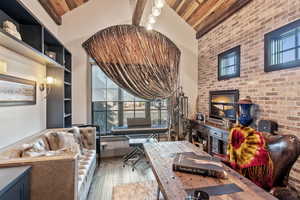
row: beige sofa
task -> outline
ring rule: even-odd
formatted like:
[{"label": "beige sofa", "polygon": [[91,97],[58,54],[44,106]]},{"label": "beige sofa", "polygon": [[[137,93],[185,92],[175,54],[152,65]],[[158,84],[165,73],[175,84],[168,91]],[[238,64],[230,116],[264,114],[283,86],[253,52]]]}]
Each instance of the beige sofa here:
[{"label": "beige sofa", "polygon": [[37,136],[26,140],[9,147],[1,152],[0,153],[0,167],[4,167],[30,165],[32,168],[30,183],[30,192],[31,200],[86,200],[96,167],[96,132],[95,128],[73,128],[71,129],[50,129],[43,132]]}]

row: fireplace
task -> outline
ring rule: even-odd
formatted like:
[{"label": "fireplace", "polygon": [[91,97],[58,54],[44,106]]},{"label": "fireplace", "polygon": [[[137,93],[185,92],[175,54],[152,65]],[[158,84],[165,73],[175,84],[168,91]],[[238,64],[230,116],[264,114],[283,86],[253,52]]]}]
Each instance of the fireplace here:
[{"label": "fireplace", "polygon": [[236,115],[237,107],[236,103],[238,102],[239,96],[239,90],[223,90],[221,91],[210,91],[209,115],[210,118],[220,119],[227,118],[233,121],[237,120],[236,119]]}]

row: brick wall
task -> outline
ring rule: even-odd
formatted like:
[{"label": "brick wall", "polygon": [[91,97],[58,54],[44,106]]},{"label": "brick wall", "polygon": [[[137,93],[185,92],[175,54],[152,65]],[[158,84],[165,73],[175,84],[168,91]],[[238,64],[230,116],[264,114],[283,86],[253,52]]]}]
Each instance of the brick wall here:
[{"label": "brick wall", "polygon": [[[279,132],[283,134],[296,134],[300,139],[300,67],[296,68],[265,73],[264,70],[264,34],[276,29],[300,18],[300,0],[253,0],[252,2],[207,34],[198,40],[199,49],[198,73],[198,111],[208,113],[209,105],[208,107],[209,91],[216,90],[239,89],[241,98],[249,95],[252,99],[259,107],[259,119],[270,119],[279,123]],[[218,62],[217,60],[218,54],[239,45],[241,45],[241,77],[222,81],[218,81],[217,76]],[[296,187],[300,192],[300,158],[292,170],[290,180],[292,186]]]}]

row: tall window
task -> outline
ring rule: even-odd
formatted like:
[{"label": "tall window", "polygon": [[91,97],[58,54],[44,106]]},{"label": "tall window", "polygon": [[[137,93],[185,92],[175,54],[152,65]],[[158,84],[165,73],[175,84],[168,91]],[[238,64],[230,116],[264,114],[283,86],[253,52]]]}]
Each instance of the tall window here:
[{"label": "tall window", "polygon": [[236,47],[231,49],[218,55],[218,80],[222,80],[240,76],[240,46],[238,46]]},{"label": "tall window", "polygon": [[99,125],[101,134],[110,134],[112,128],[122,126],[127,126],[127,118],[151,118],[152,124],[154,126],[166,126],[168,121],[168,114],[167,109],[166,102],[159,104],[142,99],[134,96],[119,87],[105,75],[97,65],[92,65],[92,116],[93,124]]},{"label": "tall window", "polygon": [[265,70],[266,72],[300,66],[300,19],[299,21],[294,22],[274,31],[269,33],[265,35]]}]

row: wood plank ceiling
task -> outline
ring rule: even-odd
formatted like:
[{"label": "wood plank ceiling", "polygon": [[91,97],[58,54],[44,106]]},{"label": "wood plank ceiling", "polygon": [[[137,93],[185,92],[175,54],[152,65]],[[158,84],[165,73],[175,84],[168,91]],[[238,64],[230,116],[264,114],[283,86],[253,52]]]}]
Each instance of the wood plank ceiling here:
[{"label": "wood plank ceiling", "polygon": [[190,25],[197,31],[197,39],[198,39],[225,20],[230,16],[236,12],[252,0],[166,0],[167,4],[176,11],[179,16],[180,16]]},{"label": "wood plank ceiling", "polygon": [[90,0],[38,0],[47,12],[52,18],[56,23],[56,24],[61,25],[62,21],[61,17],[66,13],[80,6]]}]

